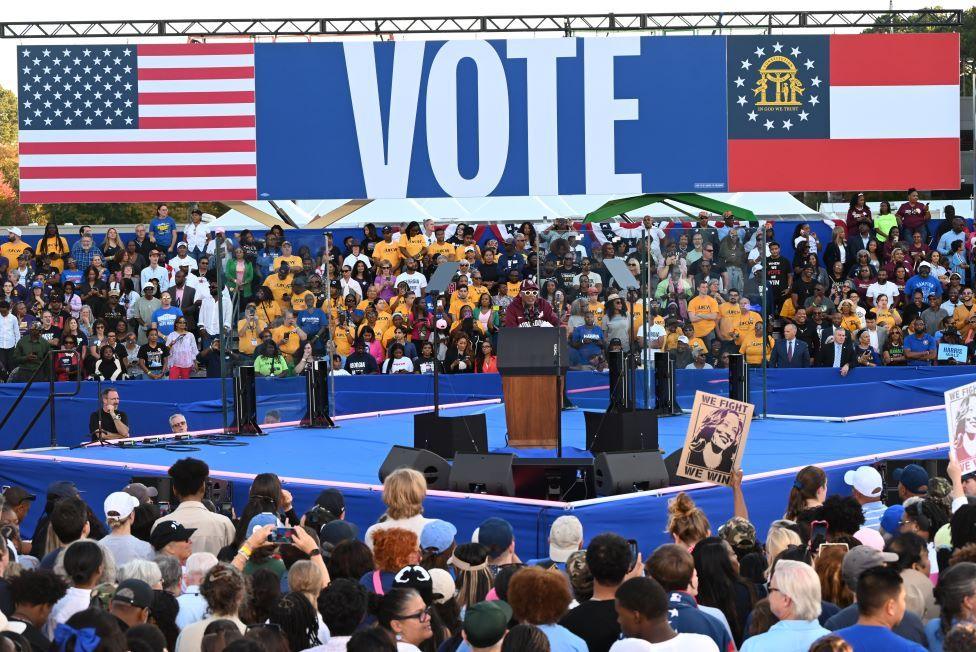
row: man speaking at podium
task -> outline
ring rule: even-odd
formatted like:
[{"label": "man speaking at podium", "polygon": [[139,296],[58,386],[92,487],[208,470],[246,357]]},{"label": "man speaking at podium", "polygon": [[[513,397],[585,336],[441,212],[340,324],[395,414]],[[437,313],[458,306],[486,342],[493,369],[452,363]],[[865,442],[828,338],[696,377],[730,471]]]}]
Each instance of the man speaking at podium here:
[{"label": "man speaking at podium", "polygon": [[536,283],[530,280],[526,280],[521,283],[520,294],[509,305],[504,316],[503,327],[531,327],[535,326],[556,327],[560,326],[560,321],[548,301],[539,297],[539,289]]}]

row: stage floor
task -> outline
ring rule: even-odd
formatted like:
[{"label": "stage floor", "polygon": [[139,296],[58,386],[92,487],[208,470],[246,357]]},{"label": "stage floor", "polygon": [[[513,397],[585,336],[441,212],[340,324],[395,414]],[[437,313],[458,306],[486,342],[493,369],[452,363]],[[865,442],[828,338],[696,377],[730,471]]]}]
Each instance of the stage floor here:
[{"label": "stage floor", "polygon": [[[393,415],[342,420],[336,429],[275,428],[265,437],[240,438],[247,446],[202,446],[199,451],[190,453],[151,448],[93,447],[73,450],[59,449],[30,451],[41,456],[167,467],[177,459],[190,455],[204,459],[214,471],[249,474],[272,471],[289,478],[369,484],[378,484],[377,471],[392,445],[413,446],[413,414]],[[753,421],[747,444],[743,468],[747,475],[947,442],[944,410],[842,423],[821,421],[774,419]],[[483,412],[487,418],[489,446],[492,451],[511,452],[506,448],[504,406],[496,404],[474,408],[461,408],[442,411],[447,415]],[[583,410],[576,408],[562,413],[564,456],[586,456]],[[687,415],[659,419],[659,445],[668,454],[682,445],[688,423]],[[517,455],[537,457],[553,455],[555,451],[540,449],[517,450]]]}]

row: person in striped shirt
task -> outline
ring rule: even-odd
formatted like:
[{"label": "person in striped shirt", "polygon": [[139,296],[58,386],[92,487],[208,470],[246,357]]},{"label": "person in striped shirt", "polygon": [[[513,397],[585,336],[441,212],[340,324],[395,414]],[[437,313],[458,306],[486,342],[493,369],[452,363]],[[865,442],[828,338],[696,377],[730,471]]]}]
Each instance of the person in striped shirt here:
[{"label": "person in striped shirt", "polygon": [[884,485],[880,472],[873,467],[865,465],[846,472],[844,478],[846,484],[852,487],[852,494],[861,506],[865,519],[864,527],[876,530],[880,528],[880,522],[886,508],[882,501],[884,493]]}]

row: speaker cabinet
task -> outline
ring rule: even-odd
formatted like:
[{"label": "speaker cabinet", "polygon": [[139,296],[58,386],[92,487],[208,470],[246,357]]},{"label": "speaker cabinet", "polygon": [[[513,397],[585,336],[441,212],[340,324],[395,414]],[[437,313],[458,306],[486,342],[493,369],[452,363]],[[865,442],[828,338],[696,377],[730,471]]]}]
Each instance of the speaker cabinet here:
[{"label": "speaker cabinet", "polygon": [[601,453],[594,458],[595,491],[598,496],[608,496],[662,488],[668,486],[668,474],[660,451],[634,451],[630,452]]},{"label": "speaker cabinet", "polygon": [[681,410],[677,402],[674,357],[668,351],[659,351],[654,353],[655,396],[657,412],[662,416],[672,416],[681,414]]},{"label": "speaker cabinet", "polygon": [[744,355],[736,353],[729,355],[729,398],[743,402],[749,402],[749,384],[748,367]]},{"label": "speaker cabinet", "polygon": [[456,416],[447,416],[437,415],[433,411],[414,415],[414,447],[431,451],[446,459],[454,459],[457,453],[488,453],[486,416],[484,413]]},{"label": "speaker cabinet", "polygon": [[446,460],[430,451],[402,446],[393,446],[381,466],[379,472],[379,479],[381,483],[395,470],[401,468],[410,468],[422,473],[425,477],[429,489],[440,490],[447,490],[451,469]]},{"label": "speaker cabinet", "polygon": [[234,403],[235,427],[237,434],[247,434],[256,435],[263,434],[257,419],[257,402],[255,384],[255,372],[253,366],[241,366],[236,369],[234,377],[234,391],[235,399]]},{"label": "speaker cabinet", "polygon": [[612,351],[607,353],[608,374],[610,385],[610,409],[620,411],[634,409],[633,390],[631,383],[631,376],[628,361],[628,354],[622,351]]},{"label": "speaker cabinet", "polygon": [[306,415],[301,421],[302,427],[336,427],[329,414],[328,377],[328,368],[332,361],[325,359],[320,360],[313,360],[308,366],[305,374],[306,396]]},{"label": "speaker cabinet", "polygon": [[594,464],[592,458],[514,458],[512,472],[516,497],[563,502],[578,501],[596,497],[594,478]]},{"label": "speaker cabinet", "polygon": [[696,481],[691,479],[677,476],[676,474],[683,448],[678,448],[666,457],[664,461],[666,470],[670,481],[668,486],[681,486],[695,483]]},{"label": "speaker cabinet", "polygon": [[460,453],[455,456],[450,475],[450,490],[465,493],[480,493],[504,496],[515,496],[515,489],[513,474],[513,461],[516,457],[511,454],[482,454]]},{"label": "speaker cabinet", "polygon": [[655,410],[638,410],[621,412],[610,410],[604,412],[584,412],[586,431],[586,448],[594,454],[605,452],[652,450],[658,450],[658,416]]}]

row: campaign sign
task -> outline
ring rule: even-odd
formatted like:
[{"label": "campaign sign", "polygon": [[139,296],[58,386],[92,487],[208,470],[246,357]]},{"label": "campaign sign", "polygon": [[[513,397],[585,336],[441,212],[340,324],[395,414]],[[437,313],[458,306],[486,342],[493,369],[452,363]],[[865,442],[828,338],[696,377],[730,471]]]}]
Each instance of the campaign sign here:
[{"label": "campaign sign", "polygon": [[754,405],[720,396],[697,391],[685,442],[676,475],[698,481],[704,481],[727,485],[731,484],[732,473],[740,467],[754,409]]}]

